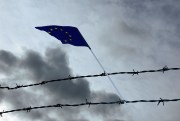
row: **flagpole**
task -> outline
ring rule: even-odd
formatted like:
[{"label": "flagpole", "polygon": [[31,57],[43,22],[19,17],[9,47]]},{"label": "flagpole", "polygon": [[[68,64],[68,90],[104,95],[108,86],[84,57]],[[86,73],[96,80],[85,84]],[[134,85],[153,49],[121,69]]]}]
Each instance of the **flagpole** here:
[{"label": "flagpole", "polygon": [[[107,75],[108,78],[112,85],[115,89],[119,97],[122,99],[122,97],[118,89],[114,83],[109,75]],[[95,54],[89,46],[89,48],[92,54],[100,66],[104,72],[105,74],[106,72],[103,66],[100,62]]]}]

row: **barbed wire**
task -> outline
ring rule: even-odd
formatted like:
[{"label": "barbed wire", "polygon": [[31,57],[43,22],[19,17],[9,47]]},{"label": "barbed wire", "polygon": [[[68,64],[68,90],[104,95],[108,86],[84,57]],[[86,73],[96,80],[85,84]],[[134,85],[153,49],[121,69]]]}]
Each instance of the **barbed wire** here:
[{"label": "barbed wire", "polygon": [[120,100],[120,99],[116,101],[106,102],[89,102],[86,98],[86,102],[82,103],[74,104],[61,104],[49,105],[45,106],[33,107],[30,106],[25,108],[17,109],[5,111],[3,110],[4,111],[0,112],[0,116],[2,117],[2,114],[16,112],[23,111],[30,112],[32,110],[38,109],[49,108],[56,107],[54,108],[72,107],[76,107],[83,106],[87,105],[89,107],[93,105],[106,105],[119,104],[119,105],[128,103],[132,103],[147,102],[145,103],[150,102],[158,102],[157,105],[157,106],[161,103],[163,103],[163,107],[166,101],[167,102],[171,102],[180,101],[180,99],[164,99],[160,98],[159,100],[132,100],[134,101]]},{"label": "barbed wire", "polygon": [[48,83],[57,82],[70,80],[83,78],[90,77],[98,77],[102,76],[101,77],[109,75],[125,74],[132,74],[133,77],[136,73],[136,75],[143,73],[147,73],[158,72],[162,72],[164,73],[165,71],[174,70],[180,70],[180,68],[169,68],[166,66],[161,69],[155,70],[151,70],[135,71],[133,68],[133,71],[129,72],[121,72],[105,73],[106,72],[99,74],[93,75],[79,76],[71,77],[69,74],[69,77],[65,78],[52,80],[44,81],[43,81],[39,83],[30,84],[26,85],[18,85],[17,83],[15,87],[3,86],[0,85],[0,89],[5,89],[12,90],[22,88],[34,86],[43,85]]}]

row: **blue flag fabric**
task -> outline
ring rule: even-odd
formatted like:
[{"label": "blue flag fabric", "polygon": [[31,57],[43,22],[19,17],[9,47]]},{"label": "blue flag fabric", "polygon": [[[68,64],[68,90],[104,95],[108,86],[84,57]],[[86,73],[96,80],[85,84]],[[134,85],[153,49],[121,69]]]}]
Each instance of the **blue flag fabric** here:
[{"label": "blue flag fabric", "polygon": [[36,29],[41,30],[46,32],[52,36],[56,38],[62,42],[62,44],[70,44],[76,46],[85,46],[90,48],[88,44],[83,37],[80,32],[76,27],[68,26],[60,26],[54,25],[51,25],[47,26],[35,27]]}]

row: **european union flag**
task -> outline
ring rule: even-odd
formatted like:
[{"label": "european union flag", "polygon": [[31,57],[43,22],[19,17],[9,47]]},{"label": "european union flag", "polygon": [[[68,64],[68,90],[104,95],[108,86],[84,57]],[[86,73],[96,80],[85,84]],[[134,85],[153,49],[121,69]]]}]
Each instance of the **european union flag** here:
[{"label": "european union flag", "polygon": [[47,26],[35,27],[35,28],[46,32],[52,36],[56,38],[62,42],[62,44],[70,44],[76,46],[85,46],[90,48],[89,46],[83,37],[80,32],[76,27],[69,26],[65,26],[49,25],[51,26]]}]

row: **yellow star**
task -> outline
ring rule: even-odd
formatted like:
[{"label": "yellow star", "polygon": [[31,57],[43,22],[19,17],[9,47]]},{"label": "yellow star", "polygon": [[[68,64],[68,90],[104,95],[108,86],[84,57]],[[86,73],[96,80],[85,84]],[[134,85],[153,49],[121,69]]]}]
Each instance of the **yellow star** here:
[{"label": "yellow star", "polygon": [[70,34],[69,37],[72,37]]},{"label": "yellow star", "polygon": [[63,31],[62,27],[60,30]]},{"label": "yellow star", "polygon": [[49,29],[52,31],[53,31],[53,29]]},{"label": "yellow star", "polygon": [[55,28],[56,30],[58,29],[56,28]]},{"label": "yellow star", "polygon": [[64,32],[67,34],[68,34],[68,32]]},{"label": "yellow star", "polygon": [[71,41],[72,41],[72,39],[68,39]]},{"label": "yellow star", "polygon": [[64,40],[64,42],[67,42],[67,40]]},{"label": "yellow star", "polygon": [[52,32],[47,32],[50,34]]}]

